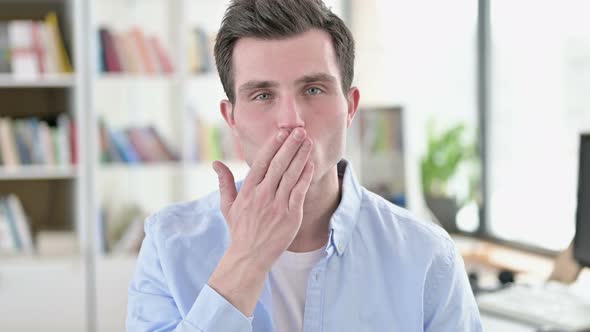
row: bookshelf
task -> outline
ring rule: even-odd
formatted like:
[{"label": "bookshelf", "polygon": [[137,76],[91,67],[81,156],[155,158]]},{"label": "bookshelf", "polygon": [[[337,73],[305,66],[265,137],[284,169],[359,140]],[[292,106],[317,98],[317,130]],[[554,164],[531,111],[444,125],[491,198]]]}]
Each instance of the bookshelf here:
[{"label": "bookshelf", "polygon": [[0,74],[0,88],[6,89],[7,88],[73,88],[75,85],[75,76],[68,74],[46,76],[38,79],[16,79],[13,75],[9,74]]},{"label": "bookshelf", "polygon": [[0,168],[0,180],[4,181],[11,180],[46,180],[69,179],[75,179],[79,176],[75,167],[42,166],[21,166],[17,168],[8,168],[4,167]]},{"label": "bookshelf", "polygon": [[[80,228],[80,217],[76,214],[78,197],[77,187],[81,185],[77,167],[80,163],[76,135],[81,131],[84,113],[80,108],[79,75],[72,70],[72,59],[79,60],[78,54],[79,46],[75,40],[78,36],[72,28],[71,19],[78,8],[75,1],[54,1],[32,2],[0,1],[0,47],[2,52],[0,80],[0,98],[2,105],[0,111],[1,145],[2,163],[0,167],[0,196],[15,193],[25,207],[26,221],[35,237],[38,231],[57,229],[75,234]],[[43,205],[34,203],[44,191],[53,200],[59,200],[63,211],[59,211],[60,226],[40,216],[48,216],[50,211],[39,209]],[[81,255],[78,249],[72,256]],[[11,57],[4,57],[10,51]]]},{"label": "bookshelf", "polygon": [[[77,134],[85,132],[84,92],[82,67],[84,56],[82,29],[80,27],[82,11],[81,2],[77,0],[12,1],[1,0],[0,5],[0,97],[2,104],[0,111],[2,140],[0,174],[0,224],[17,226],[17,232],[10,233],[13,246],[6,246],[6,236],[0,254],[0,311],[2,315],[0,330],[71,330],[82,331],[87,329],[87,280],[85,226],[83,215],[85,208],[84,188],[87,177],[85,170],[87,163]],[[60,304],[60,319],[56,320],[52,309],[57,298]],[[32,244],[25,244],[28,236]]]}]

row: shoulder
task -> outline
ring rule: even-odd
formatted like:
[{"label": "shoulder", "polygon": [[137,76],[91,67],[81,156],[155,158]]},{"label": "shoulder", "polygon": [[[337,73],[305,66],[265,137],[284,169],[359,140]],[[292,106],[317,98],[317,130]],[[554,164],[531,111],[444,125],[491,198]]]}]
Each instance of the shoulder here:
[{"label": "shoulder", "polygon": [[[454,243],[447,232],[437,224],[430,220],[420,218],[415,215],[406,209],[393,204],[380,196],[364,188],[363,189],[361,208],[361,219],[369,219],[362,222],[383,233],[396,249],[403,249],[412,250],[413,253],[420,253],[434,258],[441,255],[448,257],[452,255],[454,250]],[[402,246],[405,248],[398,248]]]},{"label": "shoulder", "polygon": [[191,201],[176,203],[165,207],[149,216],[146,220],[145,225],[145,233],[159,239],[165,239],[171,237],[185,235],[193,235],[206,234],[212,231],[221,231],[226,226],[220,210],[219,199],[219,192],[216,191],[200,199]]}]

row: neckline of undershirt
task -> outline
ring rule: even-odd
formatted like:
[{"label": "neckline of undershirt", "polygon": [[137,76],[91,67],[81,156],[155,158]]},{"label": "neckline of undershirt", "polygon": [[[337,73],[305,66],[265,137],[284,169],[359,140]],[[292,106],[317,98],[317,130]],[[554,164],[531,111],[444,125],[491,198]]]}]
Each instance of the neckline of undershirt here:
[{"label": "neckline of undershirt", "polygon": [[324,246],[316,250],[308,252],[295,252],[287,251],[283,252],[275,264],[284,268],[295,269],[305,269],[311,267],[317,263],[325,254],[325,246]]}]

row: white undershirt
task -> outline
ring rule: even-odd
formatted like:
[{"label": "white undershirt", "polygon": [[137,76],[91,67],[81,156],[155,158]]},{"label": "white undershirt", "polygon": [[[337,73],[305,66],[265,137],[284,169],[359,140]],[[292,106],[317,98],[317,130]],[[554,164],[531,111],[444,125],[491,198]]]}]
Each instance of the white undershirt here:
[{"label": "white undershirt", "polygon": [[274,264],[269,274],[269,279],[272,290],[272,305],[273,319],[277,332],[303,331],[303,324],[304,310],[308,278],[312,269],[325,255],[325,246],[319,249],[311,252],[298,253],[285,251]]}]

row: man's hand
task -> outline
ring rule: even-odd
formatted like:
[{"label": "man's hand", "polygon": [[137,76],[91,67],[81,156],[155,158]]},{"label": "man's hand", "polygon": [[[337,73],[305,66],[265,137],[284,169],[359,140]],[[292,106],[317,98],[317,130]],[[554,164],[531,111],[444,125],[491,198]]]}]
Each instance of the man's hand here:
[{"label": "man's hand", "polygon": [[209,280],[209,285],[246,315],[251,316],[263,287],[266,275],[275,261],[291,244],[301,226],[303,214],[303,204],[314,173],[314,165],[309,159],[312,148],[312,141],[306,137],[306,132],[301,128],[296,128],[290,134],[285,130],[281,130],[260,150],[238,194],[236,190],[233,174],[223,163],[216,161],[213,166],[219,177],[221,200],[221,210],[229,226],[231,241],[229,248]]}]

